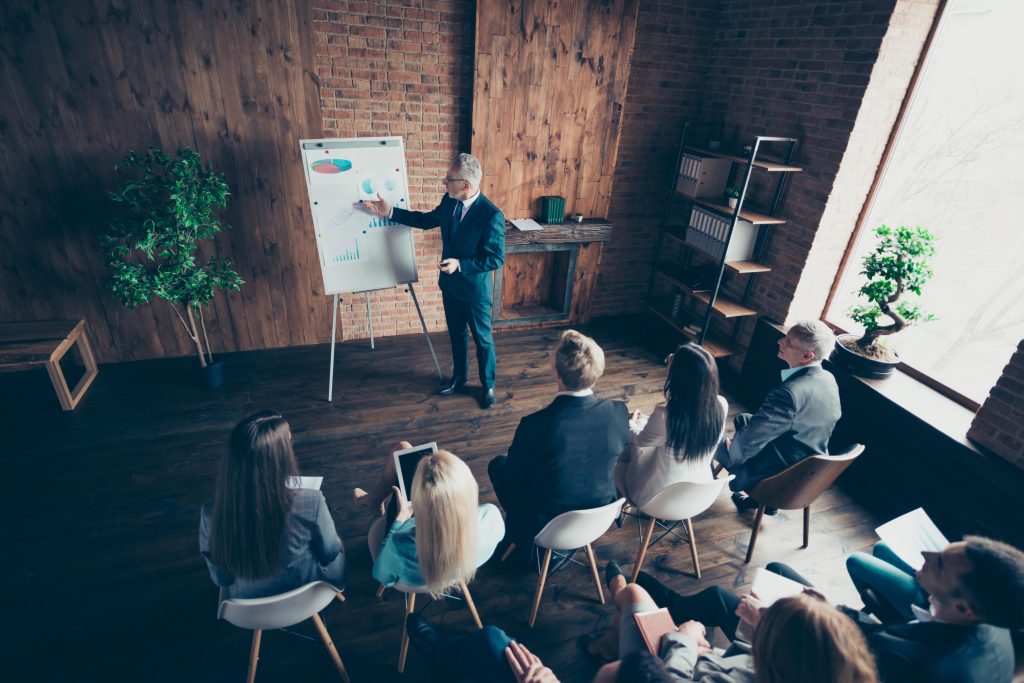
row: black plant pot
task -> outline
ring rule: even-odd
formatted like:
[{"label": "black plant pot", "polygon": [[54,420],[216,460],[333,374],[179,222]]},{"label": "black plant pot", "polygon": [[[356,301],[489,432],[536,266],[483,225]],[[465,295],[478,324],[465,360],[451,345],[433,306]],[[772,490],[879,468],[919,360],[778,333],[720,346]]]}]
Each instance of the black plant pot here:
[{"label": "black plant pot", "polygon": [[208,364],[206,367],[201,367],[198,361],[193,361],[193,366],[195,371],[203,385],[209,390],[213,390],[221,387],[224,382],[224,368],[223,363],[219,361]]},{"label": "black plant pot", "polygon": [[855,375],[870,379],[886,379],[890,377],[902,361],[898,360],[889,362],[865,357],[850,350],[841,344],[842,339],[857,339],[859,335],[839,335],[836,341],[834,353],[832,357],[833,362]]}]

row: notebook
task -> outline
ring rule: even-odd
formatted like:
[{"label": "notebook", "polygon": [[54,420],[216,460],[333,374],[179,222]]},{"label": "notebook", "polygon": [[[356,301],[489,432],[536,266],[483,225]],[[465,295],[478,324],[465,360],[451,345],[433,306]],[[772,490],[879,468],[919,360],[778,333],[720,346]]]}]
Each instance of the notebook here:
[{"label": "notebook", "polygon": [[663,635],[676,631],[676,627],[667,608],[661,608],[656,610],[634,613],[634,619],[648,649],[653,655],[658,656],[660,642]]}]

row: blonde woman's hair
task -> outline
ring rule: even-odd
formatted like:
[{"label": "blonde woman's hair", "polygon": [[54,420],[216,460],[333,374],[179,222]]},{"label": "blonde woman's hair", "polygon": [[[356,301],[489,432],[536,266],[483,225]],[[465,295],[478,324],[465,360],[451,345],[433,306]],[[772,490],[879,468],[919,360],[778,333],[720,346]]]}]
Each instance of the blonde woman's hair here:
[{"label": "blonde woman's hair", "polygon": [[412,484],[412,499],[415,511],[416,552],[425,586],[432,594],[437,595],[462,581],[469,582],[475,574],[478,531],[478,485],[469,467],[460,458],[448,451],[440,451],[422,459],[417,467]]},{"label": "blonde woman's hair", "polygon": [[565,388],[571,391],[579,391],[592,387],[602,375],[605,368],[605,359],[603,350],[593,339],[574,330],[566,330],[561,334],[560,342],[555,355],[555,369]]},{"label": "blonde woman's hair", "polygon": [[878,678],[874,660],[861,631],[851,619],[816,595],[804,593],[776,601],[763,615],[754,634],[752,646],[755,673],[758,683],[818,683],[825,680],[834,683],[877,683]]}]

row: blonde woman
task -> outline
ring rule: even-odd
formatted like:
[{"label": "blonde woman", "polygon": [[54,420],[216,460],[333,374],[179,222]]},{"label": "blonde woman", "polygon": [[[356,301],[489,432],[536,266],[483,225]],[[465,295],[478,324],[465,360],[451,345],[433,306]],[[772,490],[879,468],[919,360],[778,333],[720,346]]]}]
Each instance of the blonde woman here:
[{"label": "blonde woman", "polygon": [[[397,512],[380,542],[370,546],[374,557],[373,576],[386,587],[398,583],[425,588],[435,595],[462,581],[470,581],[478,568],[491,556],[504,533],[504,523],[498,509],[492,504],[480,505],[478,486],[468,466],[451,452],[441,450],[422,459],[417,466],[412,485],[411,502],[405,499],[398,488],[393,459],[389,458],[384,474],[374,493],[355,492],[358,503],[370,506],[379,505],[384,501],[379,494],[390,480],[392,494],[397,502]],[[402,441],[395,450],[410,448],[411,444]]]}]

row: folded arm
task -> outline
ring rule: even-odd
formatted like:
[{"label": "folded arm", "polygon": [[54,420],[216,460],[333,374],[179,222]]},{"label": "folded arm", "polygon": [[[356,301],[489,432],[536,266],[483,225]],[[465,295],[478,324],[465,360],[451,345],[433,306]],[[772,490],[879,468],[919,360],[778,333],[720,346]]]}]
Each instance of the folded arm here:
[{"label": "folded arm", "polygon": [[748,424],[733,438],[728,450],[730,461],[726,467],[738,467],[759,453],[771,442],[791,430],[796,413],[796,407],[793,395],[785,386],[779,386],[771,391],[760,408],[751,418]]}]

